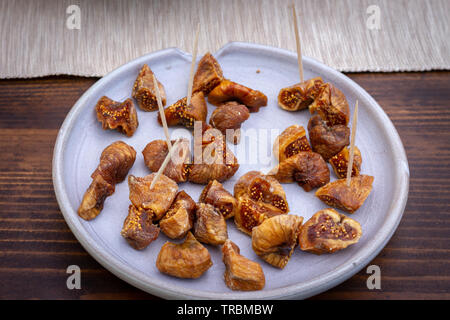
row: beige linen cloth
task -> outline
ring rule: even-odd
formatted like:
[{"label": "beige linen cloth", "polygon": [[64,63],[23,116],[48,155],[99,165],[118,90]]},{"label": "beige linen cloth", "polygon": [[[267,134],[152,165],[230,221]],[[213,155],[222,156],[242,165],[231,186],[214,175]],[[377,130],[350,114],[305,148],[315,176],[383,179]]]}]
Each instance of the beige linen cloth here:
[{"label": "beige linen cloth", "polygon": [[[59,74],[87,76],[101,76],[132,59],[153,51],[170,47],[176,47],[191,53],[197,22],[201,25],[199,40],[199,55],[215,51],[230,41],[244,41],[274,46],[296,51],[290,5],[292,0],[273,1],[269,0],[226,0],[120,1],[55,0],[15,1],[0,0],[0,78],[31,77]],[[303,54],[313,58],[341,71],[419,71],[450,68],[449,31],[450,0],[299,0],[294,2],[297,9]]]}]

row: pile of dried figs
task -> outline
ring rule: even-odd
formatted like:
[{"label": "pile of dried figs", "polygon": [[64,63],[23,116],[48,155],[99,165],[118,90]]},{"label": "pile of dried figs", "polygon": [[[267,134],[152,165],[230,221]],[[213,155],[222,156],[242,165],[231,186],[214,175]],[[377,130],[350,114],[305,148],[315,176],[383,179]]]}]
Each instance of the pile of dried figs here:
[{"label": "pile of dried figs", "polygon": [[[192,96],[188,106],[186,96],[164,109],[167,125],[191,128],[200,123],[201,137],[194,140],[194,147],[187,138],[169,142],[162,140],[150,141],[142,151],[145,164],[152,173],[144,177],[128,176],[130,206],[120,234],[135,250],[143,250],[157,238],[161,232],[170,239],[184,239],[183,242],[165,242],[157,256],[156,266],[161,273],[180,278],[198,278],[213,265],[210,254],[204,244],[220,247],[225,268],[224,281],[231,290],[261,290],[266,285],[262,265],[241,255],[239,247],[228,238],[227,219],[233,218],[237,228],[251,237],[252,248],[261,261],[282,269],[286,266],[295,248],[317,254],[336,252],[358,242],[363,232],[358,222],[330,208],[316,212],[306,223],[301,216],[291,214],[282,184],[297,182],[306,193],[317,188],[316,196],[328,205],[353,214],[364,202],[372,189],[373,177],[360,174],[362,159],[360,151],[356,147],[350,186],[345,183],[349,157],[349,107],[344,94],[334,86],[318,77],[280,90],[278,101],[280,108],[289,111],[308,109],[312,115],[308,125],[309,141],[305,129],[299,125],[291,125],[277,137],[272,150],[279,163],[267,174],[256,171],[247,172],[239,178],[234,186],[233,195],[221,184],[232,177],[239,168],[238,160],[227,146],[227,142],[239,144],[241,125],[250,118],[250,114],[267,105],[267,97],[261,92],[224,78],[222,68],[213,56],[207,53],[199,62],[194,78]],[[105,148],[101,154],[98,166],[91,176],[92,180],[77,211],[82,219],[91,220],[101,212],[105,200],[114,193],[115,184],[124,181],[136,158],[136,152],[133,147],[119,140]],[[105,96],[96,103],[95,112],[104,129],[115,130],[132,137],[139,124],[132,98],[118,103]],[[158,110],[156,88],[160,93],[161,101],[165,106],[166,96],[162,83],[153,81],[154,74],[147,64],[140,71],[132,89],[132,96],[141,110],[148,111]],[[205,185],[197,202],[187,193],[179,189],[178,184],[188,182]],[[206,99],[216,107],[208,124]],[[331,182],[328,162],[338,179]],[[201,151],[203,161],[196,161],[196,149]],[[227,130],[235,130],[232,139],[228,138]],[[170,150],[172,157],[165,162]],[[155,173],[161,168],[162,175]],[[157,117],[162,126],[161,116]]]}]

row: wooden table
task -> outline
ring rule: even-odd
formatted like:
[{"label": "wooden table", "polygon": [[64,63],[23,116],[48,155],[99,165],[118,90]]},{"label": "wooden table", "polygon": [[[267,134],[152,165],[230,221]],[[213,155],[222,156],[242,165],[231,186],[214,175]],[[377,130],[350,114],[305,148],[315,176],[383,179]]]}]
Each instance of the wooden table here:
[{"label": "wooden table", "polygon": [[[50,77],[30,80],[0,80],[0,299],[157,299],[122,281],[100,266],[81,246],[66,225],[55,198],[52,181],[52,153],[58,130],[72,105],[97,79],[69,77]],[[366,268],[344,283],[313,299],[450,299],[450,163],[450,72],[428,72],[424,73],[348,74],[376,99],[392,120],[401,137],[407,153],[411,174],[409,200],[402,221],[390,242],[372,262],[381,268],[381,290],[368,290],[366,286]],[[82,271],[82,289],[69,291],[66,286],[66,268],[70,265],[79,265]]]}]

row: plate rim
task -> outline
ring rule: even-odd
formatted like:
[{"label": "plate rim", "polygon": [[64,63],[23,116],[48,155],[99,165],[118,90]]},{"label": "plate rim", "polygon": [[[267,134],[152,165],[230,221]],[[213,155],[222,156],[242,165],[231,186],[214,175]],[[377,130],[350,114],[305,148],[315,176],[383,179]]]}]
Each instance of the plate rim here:
[{"label": "plate rim", "polygon": [[[401,188],[395,190],[393,201],[389,209],[390,213],[380,229],[371,241],[359,250],[352,258],[335,269],[302,283],[298,283],[283,287],[261,291],[220,293],[203,291],[174,285],[164,284],[162,280],[154,279],[127,265],[108,252],[103,250],[101,244],[97,244],[89,233],[82,225],[76,212],[70,207],[64,185],[63,176],[63,156],[66,143],[78,114],[82,111],[82,107],[91,94],[109,78],[127,69],[130,64],[157,58],[169,54],[177,54],[190,61],[191,55],[177,48],[167,48],[147,54],[127,62],[107,74],[94,83],[76,102],[67,115],[58,133],[53,152],[52,167],[52,178],[57,202],[66,222],[74,235],[86,251],[98,262],[109,271],[126,282],[144,291],[166,299],[290,299],[307,298],[327,290],[343,282],[358,272],[379,254],[390,239],[397,228],[404,212],[408,196],[409,186],[409,167],[405,151],[398,132],[385,112],[372,97],[360,86],[350,78],[338,71],[312,58],[303,56],[303,61],[311,65],[325,73],[350,84],[354,90],[366,100],[369,108],[374,107],[372,111],[384,125],[396,163],[394,170],[395,179]],[[219,55],[229,50],[252,50],[282,56],[288,59],[297,59],[296,53],[276,47],[245,42],[230,42],[214,53]]]}]

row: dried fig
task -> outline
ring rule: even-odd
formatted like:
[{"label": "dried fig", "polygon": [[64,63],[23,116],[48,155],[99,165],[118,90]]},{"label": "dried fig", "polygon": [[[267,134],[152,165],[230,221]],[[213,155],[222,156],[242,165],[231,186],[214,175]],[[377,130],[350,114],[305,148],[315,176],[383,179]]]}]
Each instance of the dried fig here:
[{"label": "dried fig", "polygon": [[215,58],[208,52],[203,56],[198,65],[197,70],[194,76],[193,83],[193,93],[201,91],[206,95],[223,80],[223,75],[222,70],[219,64]]},{"label": "dried fig", "polygon": [[226,268],[224,275],[224,279],[226,284],[230,289],[235,290],[248,291],[263,290],[265,283],[265,277],[260,264],[250,260],[241,255],[239,247],[230,240],[227,239],[222,248],[222,258]]},{"label": "dried fig", "polygon": [[194,154],[194,162],[190,167],[190,171],[188,179],[191,182],[199,184],[206,184],[213,180],[217,180],[221,182],[227,180],[233,176],[239,167],[237,159],[228,147],[223,139],[211,139],[212,142],[206,144],[202,142],[194,142],[203,144],[200,146],[201,152],[201,158]]},{"label": "dried fig", "polygon": [[207,186],[203,190],[200,196],[199,201],[203,203],[211,204],[216,210],[222,214],[225,219],[233,217],[237,208],[237,202],[235,198],[225,189],[221,183],[215,180],[209,182]]},{"label": "dried fig", "polygon": [[105,181],[101,175],[96,175],[92,182],[86,191],[83,198],[78,211],[78,215],[82,218],[86,220],[90,220],[95,218],[100,213],[103,208],[105,199],[114,193],[115,189],[114,185],[112,185]]},{"label": "dried fig", "polygon": [[133,165],[136,157],[136,152],[133,147],[121,141],[116,141],[104,149],[100,157],[100,161],[98,166],[91,176],[93,178],[98,175],[101,175],[105,181],[109,183],[114,185],[123,181],[126,177],[129,171]]},{"label": "dried fig", "polygon": [[281,162],[290,157],[296,154],[301,151],[312,151],[308,141],[306,137],[306,133],[303,127],[298,125],[292,125],[283,131],[276,139],[274,143],[273,150],[275,157]]},{"label": "dried fig", "polygon": [[269,204],[263,202],[259,202],[252,200],[249,196],[245,195],[238,199],[238,208],[236,212],[234,217],[234,221],[238,229],[247,235],[251,235],[252,229],[260,224],[267,219],[274,216],[281,215],[286,213],[275,207]]},{"label": "dried fig", "polygon": [[217,212],[212,205],[203,203],[198,203],[196,206],[196,220],[194,226],[194,234],[197,239],[201,242],[208,244],[215,245],[220,245],[224,243],[228,237],[227,229],[227,225],[224,218],[221,213]]},{"label": "dried fig", "polygon": [[316,195],[317,197],[328,205],[334,207],[341,209],[350,213],[352,213],[359,209],[370,193],[372,189],[372,185],[374,177],[366,175],[360,175],[351,178],[350,187],[347,186],[346,179],[341,179],[331,182],[317,190]]},{"label": "dried fig", "polygon": [[250,235],[253,228],[261,223],[266,219],[273,216],[288,213],[289,209],[285,193],[280,183],[272,177],[264,175],[256,171],[250,171],[242,176],[237,182],[234,187],[234,193],[235,197],[238,201],[238,209],[235,214],[234,220],[238,229],[245,233]]},{"label": "dried fig", "polygon": [[332,84],[327,83],[320,87],[320,91],[313,103],[309,106],[309,110],[311,114],[317,113],[329,126],[340,125],[346,126],[348,124],[350,115],[349,106],[344,94]]},{"label": "dried fig", "polygon": [[[329,163],[330,163],[335,173],[338,178],[346,178],[349,159],[349,149],[345,146],[339,153],[329,159]],[[352,176],[356,176],[360,174],[362,159],[361,154],[359,149],[355,145],[354,151],[354,155],[352,169]]]},{"label": "dried fig", "polygon": [[[186,106],[187,98],[185,97],[179,100],[165,109],[164,111],[166,120],[168,126],[182,125],[188,128],[192,128],[195,121],[200,121],[205,122],[207,115],[207,107],[203,92],[199,91],[192,95],[190,106]],[[161,126],[162,124],[160,114],[158,114],[158,121]]]},{"label": "dried fig", "polygon": [[289,209],[285,193],[280,183],[276,179],[271,176],[262,174],[261,172],[255,171],[250,171],[243,175],[236,183],[234,187],[234,195],[236,199],[238,199],[244,196],[248,196],[252,200],[273,207],[273,211],[279,211],[285,213],[289,212]]},{"label": "dried fig", "polygon": [[[133,86],[132,95],[137,101],[140,108],[145,111],[153,111],[158,109],[156,94],[156,88],[154,87],[153,74],[152,70],[148,66],[147,64],[144,64],[140,71],[138,76]],[[162,104],[165,105],[166,103],[166,97],[164,87],[159,81],[157,81],[161,98]]]},{"label": "dried fig", "polygon": [[190,231],[188,234],[184,242],[180,244],[176,244],[167,242],[163,245],[157,257],[156,266],[160,272],[179,278],[198,278],[208,270],[213,264],[208,250],[199,242],[196,239]]},{"label": "dried fig", "polygon": [[123,181],[134,163],[136,155],[135,149],[122,141],[118,141],[113,143],[104,149],[101,155],[99,164],[91,176],[93,180],[91,184],[84,195],[78,211],[79,216],[87,221],[95,218],[100,213],[103,208],[104,202],[107,197],[114,193],[115,188],[115,184]]},{"label": "dried fig", "polygon": [[324,83],[320,77],[316,77],[294,85],[286,88],[281,89],[278,96],[278,103],[281,108],[288,111],[296,111],[305,109],[309,107],[314,101],[318,95],[320,90]]},{"label": "dried fig", "polygon": [[271,175],[281,183],[289,183],[296,182],[307,192],[315,188],[320,187],[326,184],[330,181],[330,172],[326,163],[320,155],[314,152],[303,151],[285,160],[275,167],[268,175]]},{"label": "dried fig", "polygon": [[266,220],[252,230],[252,247],[256,254],[269,264],[282,269],[285,267],[289,260],[297,243],[303,218],[295,215],[279,215]]},{"label": "dried fig", "polygon": [[210,119],[210,124],[215,128],[221,131],[223,135],[227,135],[227,130],[232,130],[233,135],[230,141],[235,144],[239,143],[240,134],[240,130],[241,124],[249,118],[249,112],[247,107],[234,101],[232,101],[219,105],[213,112]]},{"label": "dried fig", "polygon": [[153,241],[158,237],[159,233],[159,228],[153,224],[151,215],[147,214],[147,212],[139,211],[135,206],[131,205],[129,207],[129,212],[124,222],[121,234],[127,241],[131,246],[137,250],[141,250],[145,248]]},{"label": "dried fig", "polygon": [[339,214],[336,210],[329,208],[320,211],[315,214],[302,226],[299,238],[299,246],[301,250],[318,254],[327,253],[332,253],[345,248],[350,245],[358,242],[362,234],[361,227],[357,221],[347,217],[343,214]]},{"label": "dried fig", "polygon": [[208,97],[208,101],[212,104],[217,106],[225,102],[230,101],[237,101],[247,106],[250,112],[258,112],[260,107],[267,105],[267,98],[262,92],[255,90],[249,88],[234,82],[225,79],[209,93]]},{"label": "dried fig", "polygon": [[[217,137],[217,136],[219,132],[223,140],[223,135],[219,130],[212,127],[212,126],[205,122],[201,122],[201,126],[200,128],[201,132],[201,141],[196,141],[200,139],[199,138],[195,139],[195,132],[196,128],[194,128],[194,143],[202,146],[207,145],[213,142]],[[213,133],[213,134],[210,133],[214,132]]]},{"label": "dried fig", "polygon": [[160,220],[169,209],[178,191],[178,186],[176,182],[162,174],[160,176],[154,185],[152,189],[150,189],[151,184],[157,173],[153,173],[144,177],[136,177],[132,175],[128,176],[129,192],[129,198],[133,205],[140,211],[146,212],[154,222]]},{"label": "dried fig", "polygon": [[129,138],[133,135],[136,130],[138,126],[138,120],[136,110],[133,103],[131,99],[127,99],[123,102],[117,102],[105,96],[104,96],[98,100],[95,108],[97,116],[98,121],[102,123],[102,128],[106,130],[106,129],[117,130],[122,133],[126,134]]},{"label": "dried fig", "polygon": [[174,239],[178,239],[184,237],[191,228],[192,230],[195,213],[195,208],[196,204],[188,194],[184,191],[180,191],[177,195],[169,210],[164,217],[160,220],[159,225],[163,233],[170,238]]},{"label": "dried fig", "polygon": [[308,126],[309,136],[311,144],[313,150],[321,155],[327,161],[332,157],[341,151],[345,146],[349,145],[350,129],[344,125],[337,125],[329,126],[318,116],[313,116],[309,121]]},{"label": "dried fig", "polygon": [[[175,141],[172,141],[172,145],[176,148],[173,153],[171,158],[163,172],[163,174],[178,183],[187,181],[190,169],[191,156],[190,149],[190,142],[186,139],[180,139],[175,146]],[[167,142],[163,140],[154,140],[147,144],[147,145],[142,152],[145,164],[152,172],[157,172],[164,161],[169,151],[168,150]]]}]

